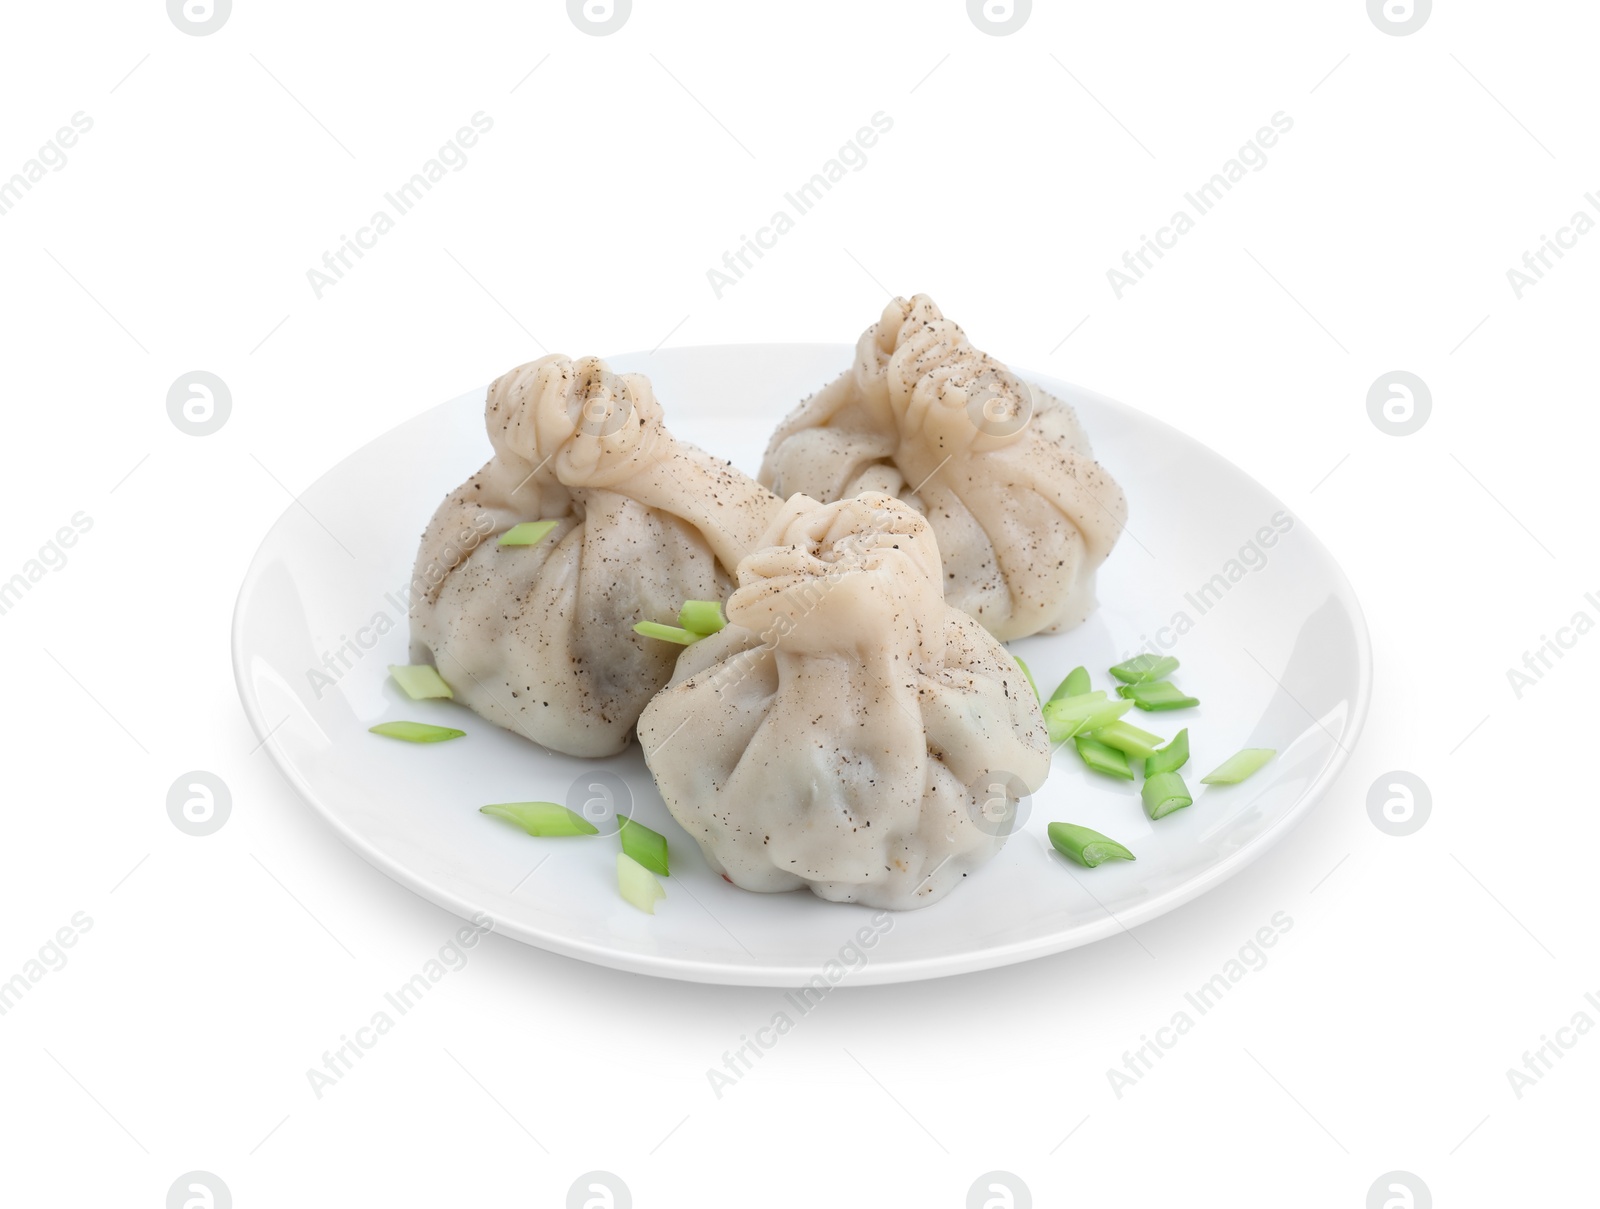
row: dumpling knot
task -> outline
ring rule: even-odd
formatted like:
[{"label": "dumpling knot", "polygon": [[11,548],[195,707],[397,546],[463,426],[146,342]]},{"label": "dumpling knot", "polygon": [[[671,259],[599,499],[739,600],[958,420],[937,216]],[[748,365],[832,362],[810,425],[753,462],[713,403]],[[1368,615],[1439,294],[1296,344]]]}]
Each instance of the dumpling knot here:
[{"label": "dumpling knot", "polygon": [[864,397],[876,403],[883,419],[892,421],[902,442],[915,442],[946,454],[990,451],[1020,439],[1035,409],[1034,390],[1000,362],[972,345],[959,325],[943,317],[933,300],[921,293],[908,300],[899,297],[888,305],[878,323],[864,334],[858,347],[856,382]]},{"label": "dumpling knot", "polygon": [[928,517],[944,559],[944,596],[1004,641],[1077,625],[1094,606],[1094,572],[1106,559],[1124,526],[1128,506],[1121,490],[1095,459],[1088,437],[1072,408],[978,348],[926,295],[894,299],[858,341],[852,367],[801,402],[774,432],[763,461],[761,480],[783,495],[802,493],[828,502],[873,489],[897,495]]},{"label": "dumpling knot", "polygon": [[870,609],[877,618],[872,630],[897,633],[908,639],[908,650],[919,648],[926,656],[936,656],[943,643],[934,634],[917,643],[924,618],[942,616],[941,562],[932,529],[922,515],[893,496],[867,491],[855,497],[826,505],[801,494],[788,500],[762,540],[762,547],[739,563],[739,588],[728,601],[728,619],[758,633],[776,628],[800,646],[825,646],[837,640],[838,632],[860,627],[859,614]]},{"label": "dumpling knot", "polygon": [[513,453],[538,469],[549,467],[561,482],[570,486],[609,486],[635,473],[644,460],[656,456],[656,446],[668,438],[661,422],[661,410],[648,379],[638,374],[614,374],[603,360],[592,356],[573,360],[559,354],[552,354],[521,366],[498,379],[490,386],[486,416],[490,438],[498,453]]}]

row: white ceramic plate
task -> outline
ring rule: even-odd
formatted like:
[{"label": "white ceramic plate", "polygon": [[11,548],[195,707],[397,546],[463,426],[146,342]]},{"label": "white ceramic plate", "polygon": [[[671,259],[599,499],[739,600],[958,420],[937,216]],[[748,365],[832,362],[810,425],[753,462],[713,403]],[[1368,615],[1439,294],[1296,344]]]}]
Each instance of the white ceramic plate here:
[{"label": "white ceramic plate", "polygon": [[[1100,610],[1074,632],[1013,643],[1048,692],[1072,666],[1085,664],[1104,688],[1107,668],[1149,642],[1182,658],[1179,682],[1204,700],[1199,709],[1131,718],[1165,736],[1190,728],[1193,806],[1152,824],[1141,811],[1136,786],[1087,773],[1069,745],[1001,854],[939,904],[881,918],[868,908],[828,903],[804,891],[769,896],[740,891],[713,874],[658,797],[636,746],[617,759],[588,761],[552,755],[448,702],[411,702],[387,679],[386,664],[408,662],[404,592],[420,533],[439,501],[488,458],[481,389],[435,408],[371,442],[312,485],[267,534],[241,590],[232,631],[236,673],[247,716],[292,785],[347,843],[402,884],[462,917],[486,913],[500,932],[545,949],[620,969],[705,982],[796,987],[817,976],[859,985],[905,981],[990,968],[1064,950],[1122,931],[1191,900],[1263,853],[1314,805],[1343,764],[1366,716],[1371,674],[1366,626],[1348,581],[1319,541],[1262,487],[1188,436],[1112,401],[1026,371],[1022,374],[1077,407],[1098,455],[1130,499],[1130,526],[1099,577]],[[794,404],[852,362],[850,346],[780,345],[673,349],[611,358],[612,368],[649,374],[675,433],[755,473],[771,428]],[[574,780],[603,768],[621,775],[635,798],[635,817],[669,837],[674,870],[653,918],[622,902],[615,887],[613,839],[537,840],[477,811],[486,802],[565,798]],[[1085,871],[1049,848],[1044,825],[1056,819],[1086,824],[1125,842],[1139,858]],[[1240,747],[1275,747],[1280,755],[1246,784],[1204,788],[1198,778]],[[368,734],[368,726],[397,717],[459,726],[468,737],[439,745],[408,745]]]}]

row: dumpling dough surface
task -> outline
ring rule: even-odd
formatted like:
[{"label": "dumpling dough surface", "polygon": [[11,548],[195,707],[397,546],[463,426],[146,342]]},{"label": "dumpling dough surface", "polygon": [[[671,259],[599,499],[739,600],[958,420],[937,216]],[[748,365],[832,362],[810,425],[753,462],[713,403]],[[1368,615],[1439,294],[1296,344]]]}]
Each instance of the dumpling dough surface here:
[{"label": "dumpling dough surface", "polygon": [[[513,370],[490,386],[485,417],[495,456],[442,503],[423,536],[413,579],[412,660],[433,661],[459,700],[489,720],[562,753],[591,757],[615,754],[628,744],[641,709],[670,676],[680,647],[634,633],[636,621],[674,623],[685,599],[724,599],[734,584],[732,572],[778,511],[778,500],[743,473],[670,435],[647,377],[612,374],[602,360],[551,355]],[[497,537],[521,521],[556,520],[556,527],[535,546],[502,546]]]},{"label": "dumpling dough surface", "polygon": [[944,559],[944,597],[1004,641],[1081,624],[1095,606],[1094,571],[1105,561],[1124,525],[1128,508],[1122,491],[1094,459],[1087,436],[1070,406],[1012,375],[1007,367],[974,347],[959,326],[945,318],[927,295],[895,299],[859,340],[855,366],[800,405],[775,431],[759,479],[784,499],[797,493],[832,502],[868,490],[893,494],[929,517]]},{"label": "dumpling dough surface", "polygon": [[979,624],[941,599],[939,551],[927,520],[892,496],[869,493],[827,506],[800,495],[788,501],[759,548],[740,563],[726,629],[685,649],[670,684],[649,703],[638,724],[645,757],[672,815],[697,840],[711,865],[738,886],[757,892],[807,888],[823,898],[901,910],[934,902],[1000,849],[1017,798],[1040,787],[1051,757],[1040,708],[1015,660]]}]

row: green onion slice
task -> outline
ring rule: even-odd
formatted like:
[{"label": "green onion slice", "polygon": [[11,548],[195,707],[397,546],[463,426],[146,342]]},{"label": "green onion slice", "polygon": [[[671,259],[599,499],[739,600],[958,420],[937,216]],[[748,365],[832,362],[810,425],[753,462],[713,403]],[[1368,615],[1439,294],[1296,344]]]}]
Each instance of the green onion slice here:
[{"label": "green onion slice", "polygon": [[1090,769],[1130,781],[1135,780],[1135,775],[1128,762],[1127,756],[1122,752],[1085,735],[1078,735],[1074,741],[1079,756]]},{"label": "green onion slice", "polygon": [[430,743],[446,741],[464,736],[465,732],[457,729],[409,721],[384,722],[369,728],[369,732],[415,743]]},{"label": "green onion slice", "polygon": [[641,635],[687,646],[699,640],[702,636],[687,629],[650,621],[636,623],[634,630]]},{"label": "green onion slice", "polygon": [[1191,805],[1192,797],[1179,774],[1171,771],[1148,776],[1142,787],[1141,795],[1146,813],[1153,820],[1157,820],[1177,810]]},{"label": "green onion slice", "polygon": [[1130,700],[1142,710],[1153,712],[1189,708],[1196,706],[1200,703],[1198,699],[1188,695],[1169,681],[1162,681],[1120,685],[1117,690],[1120,697]]},{"label": "green onion slice", "polygon": [[1187,728],[1179,731],[1170,742],[1145,760],[1144,773],[1147,778],[1163,773],[1175,772],[1185,764],[1189,757],[1189,749]]},{"label": "green onion slice", "polygon": [[1053,701],[1088,694],[1092,687],[1089,674],[1085,667],[1079,666],[1071,671],[1056,689],[1049,700]]},{"label": "green onion slice", "polygon": [[481,813],[505,819],[521,827],[530,835],[541,837],[555,837],[589,835],[597,834],[598,830],[580,815],[557,803],[541,801],[490,804],[480,808]]},{"label": "green onion slice", "polygon": [[432,665],[389,665],[388,671],[397,684],[411,699],[453,698],[453,691]]},{"label": "green onion slice", "polygon": [[1210,785],[1229,785],[1241,782],[1251,776],[1269,761],[1276,753],[1274,749],[1243,749],[1223,762],[1220,766],[1202,779],[1202,783]]},{"label": "green onion slice", "polygon": [[558,523],[554,519],[519,523],[500,535],[498,544],[504,546],[532,546],[537,544],[555,528]]},{"label": "green onion slice", "polygon": [[1097,691],[1073,697],[1058,698],[1046,703],[1043,710],[1051,742],[1058,745],[1080,734],[1086,734],[1114,722],[1133,707],[1131,702],[1107,699],[1105,691]]},{"label": "green onion slice", "polygon": [[1142,654],[1110,668],[1110,673],[1118,679],[1127,683],[1140,683],[1164,679],[1179,667],[1179,662],[1175,657],[1147,654]]},{"label": "green onion slice", "polygon": [[719,632],[727,623],[722,611],[721,603],[717,601],[690,600],[685,602],[680,611],[679,624],[685,630],[695,635],[706,636]]},{"label": "green onion slice", "polygon": [[1093,737],[1101,743],[1117,749],[1131,756],[1143,759],[1152,756],[1164,742],[1160,736],[1143,730],[1124,721],[1119,720],[1093,730]]},{"label": "green onion slice", "polygon": [[1134,854],[1121,844],[1090,828],[1063,822],[1051,822],[1047,828],[1047,834],[1054,848],[1065,856],[1083,866],[1092,868],[1107,860],[1136,860]]},{"label": "green onion slice", "polygon": [[623,899],[641,911],[654,915],[655,903],[667,895],[657,879],[649,870],[625,853],[619,852],[617,856],[617,874],[619,890]]},{"label": "green onion slice", "polygon": [[663,876],[669,876],[668,849],[665,836],[631,819],[618,814],[619,836],[623,852],[651,872]]},{"label": "green onion slice", "polygon": [[1039,690],[1037,684],[1026,662],[1019,656],[1013,656],[1017,664],[1023,672],[1032,691],[1037,701],[1043,702]]},{"label": "green onion slice", "polygon": [[1058,691],[1043,706],[1045,713],[1069,714],[1083,711],[1091,705],[1102,705],[1109,699],[1105,690],[1092,690],[1080,694],[1070,695],[1063,695]]}]

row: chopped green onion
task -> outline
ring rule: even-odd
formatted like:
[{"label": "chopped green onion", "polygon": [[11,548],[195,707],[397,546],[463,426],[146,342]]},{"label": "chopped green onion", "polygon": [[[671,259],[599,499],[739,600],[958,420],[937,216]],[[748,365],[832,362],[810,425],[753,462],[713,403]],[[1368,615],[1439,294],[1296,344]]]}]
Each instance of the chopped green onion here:
[{"label": "chopped green onion", "polygon": [[1244,749],[1229,758],[1211,773],[1202,778],[1202,783],[1212,785],[1227,785],[1236,784],[1250,777],[1270,760],[1276,753],[1274,749]]},{"label": "chopped green onion", "polygon": [[1137,758],[1147,758],[1154,755],[1163,742],[1161,737],[1119,720],[1098,728],[1093,733],[1093,739]]},{"label": "chopped green onion", "polygon": [[1148,776],[1140,792],[1147,815],[1153,820],[1157,820],[1177,810],[1190,806],[1193,799],[1179,773],[1170,771]]},{"label": "chopped green onion", "polygon": [[686,629],[649,621],[635,624],[634,631],[644,636],[655,638],[687,646],[699,640],[702,636]]},{"label": "chopped green onion", "polygon": [[1080,735],[1074,740],[1079,756],[1090,769],[1131,781],[1136,778],[1124,753],[1085,735]]},{"label": "chopped green onion", "polygon": [[441,698],[452,698],[454,693],[432,665],[390,665],[388,671],[399,687],[412,699]]},{"label": "chopped green onion", "polygon": [[598,829],[580,815],[557,803],[540,801],[491,804],[481,807],[479,812],[507,820],[520,826],[530,835],[541,837],[574,836],[597,834]]},{"label": "chopped green onion", "polygon": [[1013,656],[1017,664],[1023,672],[1032,691],[1037,701],[1042,702],[1042,698],[1031,671],[1025,661],[1019,656]]},{"label": "chopped green onion", "polygon": [[1162,681],[1120,685],[1117,690],[1119,696],[1130,700],[1141,709],[1149,712],[1181,709],[1193,707],[1200,703],[1198,699],[1188,695],[1169,681]]},{"label": "chopped green onion", "polygon": [[1062,822],[1051,822],[1046,829],[1053,848],[1082,866],[1092,868],[1107,860],[1117,859],[1133,861],[1137,859],[1133,853],[1121,844],[1100,833],[1089,828]]},{"label": "chopped green onion", "polygon": [[559,522],[552,520],[519,523],[502,534],[498,540],[498,544],[504,546],[532,546],[537,544],[555,528]]},{"label": "chopped green onion", "polygon": [[1147,654],[1142,654],[1110,668],[1110,672],[1114,677],[1127,683],[1140,683],[1164,679],[1179,667],[1179,662],[1175,657]]},{"label": "chopped green onion", "polygon": [[1097,691],[1073,697],[1058,697],[1045,704],[1043,710],[1051,742],[1057,745],[1081,733],[1088,733],[1115,721],[1133,707],[1131,702],[1107,700],[1105,691]]},{"label": "chopped green onion", "polygon": [[1145,760],[1144,772],[1147,779],[1162,773],[1175,772],[1185,764],[1189,757],[1189,749],[1187,728],[1179,731],[1170,742]]},{"label": "chopped green onion", "polygon": [[654,915],[655,903],[667,896],[656,877],[647,869],[625,853],[618,852],[617,857],[617,873],[619,889],[623,899],[643,912]]},{"label": "chopped green onion", "polygon": [[465,732],[461,730],[408,721],[384,722],[369,728],[369,732],[416,743],[430,743],[450,740],[464,736]]},{"label": "chopped green onion", "polygon": [[1094,690],[1074,695],[1062,695],[1059,691],[1050,698],[1043,707],[1045,712],[1065,714],[1081,712],[1090,705],[1104,704],[1108,699],[1106,690]]},{"label": "chopped green onion", "polygon": [[668,848],[665,836],[631,819],[618,814],[619,836],[623,852],[651,872],[664,876],[669,875]]},{"label": "chopped green onion", "polygon": [[721,603],[717,601],[707,601],[691,600],[685,602],[680,611],[679,623],[682,628],[696,635],[707,636],[718,632],[725,627],[726,621],[722,611]]},{"label": "chopped green onion", "polygon": [[1079,666],[1071,671],[1052,694],[1050,701],[1054,701],[1086,694],[1090,692],[1092,687],[1089,674],[1085,667]]}]

